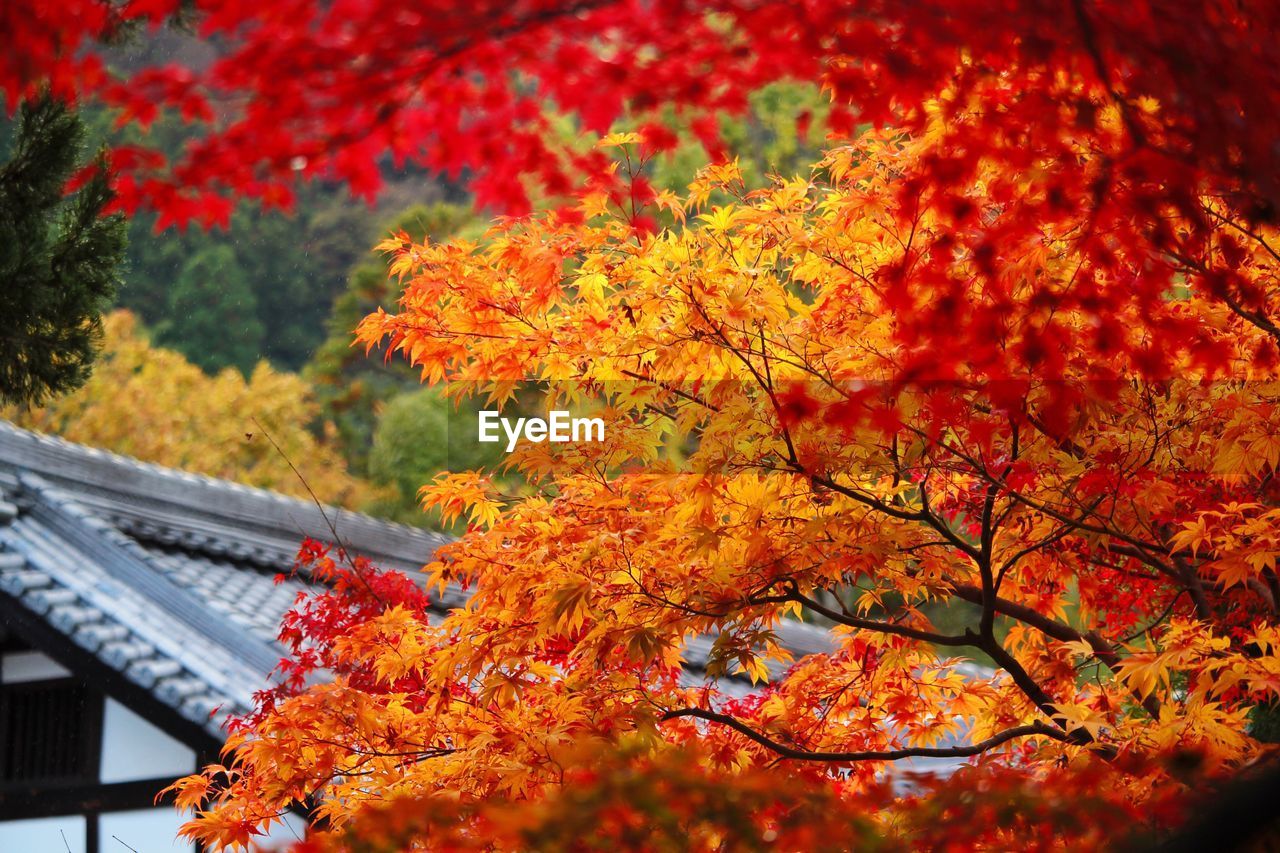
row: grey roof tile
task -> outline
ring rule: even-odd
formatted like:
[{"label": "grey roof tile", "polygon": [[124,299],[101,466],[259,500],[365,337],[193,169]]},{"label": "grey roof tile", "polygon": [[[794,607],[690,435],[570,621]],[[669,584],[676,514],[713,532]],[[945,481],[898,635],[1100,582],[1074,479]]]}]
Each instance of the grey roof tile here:
[{"label": "grey roof tile", "polygon": [[103,620],[104,613],[96,608],[71,605],[63,605],[52,609],[47,615],[50,623],[64,633],[69,635],[73,633],[81,626],[99,623]]},{"label": "grey roof tile", "polygon": [[53,585],[53,580],[43,573],[35,570],[27,571],[11,571],[0,574],[0,588],[16,597],[20,597],[29,591]]},{"label": "grey roof tile", "polygon": [[277,584],[274,574],[215,558],[153,547],[149,552],[153,561],[167,576],[191,589],[206,602],[210,609],[246,627],[267,642],[273,642],[278,632],[281,618],[294,604],[299,593],[310,587],[302,579],[286,577]]},{"label": "grey roof tile", "polygon": [[181,665],[177,662],[172,660],[151,658],[137,661],[129,665],[125,672],[126,676],[145,687],[151,687],[160,679],[180,675],[183,670]]},{"label": "grey roof tile", "polygon": [[96,651],[107,643],[122,641],[129,636],[129,628],[117,623],[103,623],[79,627],[72,636],[73,640],[82,647],[90,651]]},{"label": "grey roof tile", "polygon": [[159,681],[153,689],[154,694],[163,701],[173,705],[181,705],[185,700],[202,695],[207,695],[209,689],[207,684],[200,679],[193,677],[189,678],[170,678]]},{"label": "grey roof tile", "polygon": [[99,650],[99,656],[110,665],[119,670],[126,671],[132,663],[152,657],[155,653],[155,648],[145,642],[125,640],[104,644]]},{"label": "grey roof tile", "polygon": [[68,589],[62,588],[43,588],[29,592],[24,598],[30,608],[40,613],[45,613],[57,606],[75,604],[79,599],[76,593]]},{"label": "grey roof tile", "polygon": [[217,711],[233,704],[229,697],[213,694],[202,694],[188,698],[182,702],[181,709],[184,715],[191,719],[202,719],[209,720]]}]

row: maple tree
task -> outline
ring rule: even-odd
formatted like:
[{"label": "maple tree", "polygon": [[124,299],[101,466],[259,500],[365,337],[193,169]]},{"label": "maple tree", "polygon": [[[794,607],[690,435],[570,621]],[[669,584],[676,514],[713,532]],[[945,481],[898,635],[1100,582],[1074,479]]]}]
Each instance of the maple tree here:
[{"label": "maple tree", "polygon": [[[1152,803],[1184,788],[1168,756],[1190,754],[1210,778],[1266,756],[1246,729],[1249,709],[1277,698],[1274,466],[1280,457],[1275,418],[1277,387],[1256,363],[1268,334],[1194,287],[1168,297],[1166,307],[1225,359],[1210,369],[1183,353],[1176,378],[1138,380],[1141,354],[1119,346],[1104,365],[1093,347],[1067,348],[1053,376],[984,374],[979,360],[957,360],[965,381],[922,381],[901,375],[914,353],[896,337],[919,309],[880,284],[908,251],[940,255],[956,274],[982,275],[979,260],[955,249],[950,215],[903,204],[898,185],[945,140],[874,131],[829,153],[813,174],[744,195],[732,165],[712,166],[684,197],[655,199],[678,224],[647,236],[598,197],[584,200],[580,222],[552,215],[494,228],[485,244],[386,242],[406,286],[398,314],[370,314],[358,334],[369,344],[385,341],[457,395],[480,391],[500,400],[526,378],[546,382],[548,408],[594,401],[610,416],[605,443],[525,446],[516,463],[544,492],[507,505],[474,472],[443,477],[425,500],[476,524],[427,568],[433,589],[460,583],[473,597],[441,623],[427,618],[428,595],[407,580],[308,551],[320,577],[340,578],[336,592],[307,603],[284,629],[296,652],[289,680],[228,741],[235,763],[180,783],[182,802],[215,801],[188,829],[203,840],[234,841],[303,795],[319,795],[321,816],[400,849],[383,801],[410,797],[399,817],[423,839],[458,831],[477,845],[518,842],[537,822],[498,829],[481,805],[495,798],[535,801],[561,785],[571,745],[638,740],[645,758],[694,744],[721,785],[744,784],[782,758],[808,765],[908,844],[931,836],[870,795],[886,762],[915,757],[973,757],[1033,781],[1064,765],[1107,806],[1061,830],[1084,844],[1118,815],[1159,823]],[[1076,278],[1087,259],[1069,236],[1003,261],[997,274],[1021,305]],[[707,673],[743,672],[769,684],[744,700],[682,679],[683,643],[696,634],[716,635]],[[837,650],[792,661],[775,632],[791,616],[833,624]],[[1024,845],[1048,826],[995,822],[974,843]],[[1146,334],[1148,305],[1113,306],[1107,317],[1136,338]],[[947,601],[978,607],[963,629],[939,629],[930,610]],[[1058,305],[1065,335],[1093,334],[1096,314]],[[1275,261],[1260,242],[1242,268],[1265,281]],[[957,670],[955,658],[982,652],[996,665],[987,676]],[[658,453],[669,443],[696,447],[679,468]],[[333,683],[304,690],[305,675],[320,666],[339,675]],[[713,194],[738,198],[683,222]],[[994,201],[981,218],[999,224]]]},{"label": "maple tree", "polygon": [[[573,804],[602,801],[590,843],[646,850],[649,815],[665,813],[713,850],[743,821],[799,847],[805,792],[840,803],[813,826],[925,849],[945,842],[934,819],[965,806],[992,816],[951,839],[962,848],[1098,847],[1129,829],[1157,833],[1179,822],[1196,790],[1270,756],[1249,730],[1249,714],[1280,699],[1275,469],[1277,462],[1277,253],[1267,148],[1274,114],[1255,113],[1257,93],[1194,70],[1268,66],[1276,9],[1207,3],[1203,28],[1156,16],[1161,7],[1077,5],[1076,30],[1033,3],[967,10],[962,42],[942,9],[895,31],[882,8],[830,28],[842,50],[879,34],[858,57],[825,65],[836,98],[856,93],[861,116],[895,120],[834,141],[810,174],[749,191],[732,162],[709,166],[684,194],[636,191],[649,147],[643,134],[614,134],[602,142],[632,194],[602,187],[571,208],[496,225],[484,240],[430,244],[395,236],[383,244],[405,289],[396,311],[370,314],[357,333],[366,346],[387,345],[453,394],[502,401],[533,380],[550,408],[597,407],[609,419],[605,442],[525,445],[513,459],[540,494],[506,501],[479,471],[444,476],[425,492],[425,501],[473,527],[427,566],[430,590],[468,589],[468,605],[428,619],[429,595],[407,579],[307,546],[303,562],[336,585],[288,618],[286,678],[230,736],[227,761],[175,786],[182,805],[203,807],[186,831],[204,841],[241,844],[282,809],[309,798],[330,828],[308,843],[314,847],[524,846],[552,826],[571,832]],[[974,759],[976,766],[914,794],[884,793],[882,773],[904,759]],[[795,617],[832,626],[833,651],[791,659],[778,628]],[[755,680],[756,691],[736,697],[725,680],[690,685],[684,645],[698,634],[715,637],[705,673]],[[767,773],[796,798],[750,799]],[[626,779],[658,803],[632,809],[618,792]],[[856,88],[869,68],[894,80],[874,93]],[[725,799],[697,799],[699,773],[713,777]],[[708,812],[732,801],[745,813],[719,827]],[[982,655],[992,671],[963,670],[957,660]],[[335,680],[306,687],[319,668]]]},{"label": "maple tree", "polygon": [[[40,3],[9,4],[0,14],[21,45],[0,66],[11,102],[42,82],[114,105],[128,123],[171,107],[205,123],[202,137],[174,164],[139,145],[114,151],[121,205],[154,204],[166,221],[225,219],[224,189],[285,205],[294,175],[335,176],[372,193],[380,155],[474,176],[480,203],[525,213],[530,190],[562,197],[585,178],[587,197],[523,221],[503,221],[481,242],[385,243],[406,289],[397,310],[364,321],[360,341],[393,348],[432,381],[501,401],[527,381],[543,383],[548,406],[600,406],[610,419],[605,443],[523,448],[516,465],[542,492],[510,502],[479,471],[443,478],[425,499],[474,527],[427,567],[432,589],[467,588],[468,605],[429,620],[429,595],[409,580],[307,545],[303,563],[333,588],[301,603],[285,623],[285,681],[231,732],[227,763],[177,783],[179,804],[201,809],[186,831],[205,842],[238,846],[289,806],[308,801],[328,827],[307,844],[398,849],[413,843],[519,847],[574,824],[574,803],[590,807],[592,844],[644,848],[648,816],[664,810],[694,844],[808,844],[813,835],[905,846],[1098,847],[1133,822],[1153,832],[1177,824],[1195,788],[1269,758],[1247,719],[1277,700],[1277,404],[1280,7],[1266,2],[708,2],[332,3],[199,3],[202,32],[227,38],[233,49],[207,70],[149,69],[118,81],[81,44],[129,21],[162,20],[178,3],[88,3],[50,28]],[[832,99],[830,148],[810,174],[748,190],[733,163],[712,165],[683,193],[655,190],[644,169],[673,139],[654,119],[674,104],[715,149],[714,111],[742,111],[750,90],[786,78],[821,81]],[[903,759],[928,756],[975,760],[942,788],[886,792],[880,774]],[[749,697],[733,697],[726,681],[691,686],[682,666],[686,640],[715,635],[706,672],[758,681]],[[835,650],[791,661],[776,632],[794,617],[831,625]],[[558,111],[603,134],[624,114],[642,128],[588,148],[546,131]],[[989,819],[940,839],[940,818],[976,804]],[[958,669],[956,659],[980,655],[994,666],[987,674]]]},{"label": "maple tree", "polygon": [[[443,0],[407,7],[399,0],[322,4],[299,0],[263,4],[234,0],[75,0],[71,5],[19,0],[0,9],[0,23],[15,47],[0,60],[0,85],[10,109],[48,86],[60,96],[113,110],[120,124],[147,131],[163,112],[190,123],[193,137],[176,158],[134,134],[111,149],[116,208],[157,210],[156,225],[226,225],[238,197],[288,208],[297,178],[336,178],[367,198],[377,192],[382,159],[469,177],[477,202],[501,212],[527,213],[531,195],[565,197],[581,178],[609,182],[609,158],[548,131],[560,115],[588,134],[606,132],[621,117],[647,126],[652,145],[667,148],[677,141],[661,121],[675,108],[714,153],[721,150],[714,113],[747,110],[751,92],[778,80],[819,81],[834,98],[826,125],[847,134],[858,120],[918,132],[927,119],[920,106],[931,98],[950,117],[949,143],[916,185],[903,183],[903,192],[963,185],[981,158],[997,158],[1041,187],[1000,230],[972,229],[973,248],[992,260],[1019,252],[1014,242],[1083,205],[1095,212],[1088,225],[1101,253],[1106,240],[1153,242],[1165,250],[1142,275],[1114,287],[1155,306],[1174,275],[1169,258],[1195,259],[1214,212],[1199,209],[1206,194],[1222,193],[1249,221],[1271,222],[1280,206],[1272,142],[1280,128],[1274,101],[1280,71],[1269,52],[1279,15],[1268,1],[1156,0],[1118,4],[1097,0],[903,4],[884,0],[538,0],[466,2]],[[206,67],[170,63],[117,72],[101,48],[177,18],[226,49]],[[1219,267],[1200,271],[1242,315],[1275,328],[1243,281]],[[935,328],[964,293],[955,281],[949,294],[920,310],[916,325]],[[1068,139],[1089,137],[1094,167],[1082,181]],[[1058,344],[1056,327],[1028,341],[1031,359],[1050,357]],[[961,318],[965,347],[981,345],[999,330]],[[1101,134],[1095,117],[1102,102],[1118,105],[1123,126]],[[1151,346],[1145,369],[1170,368],[1159,347]],[[1171,213],[1187,218],[1189,231],[1167,231]],[[1160,335],[1176,339],[1185,331],[1166,317]],[[1067,298],[1090,301],[1094,290],[1087,281]],[[960,221],[972,207],[958,196],[951,201]]]},{"label": "maple tree", "polygon": [[[576,117],[586,131],[604,133],[626,110],[640,117],[670,103],[704,116],[697,129],[712,142],[717,133],[706,111],[745,109],[749,92],[778,79],[826,80],[841,106],[832,117],[838,129],[856,115],[867,121],[898,123],[901,111],[955,81],[959,104],[985,94],[982,120],[959,130],[982,144],[950,151],[960,160],[990,146],[984,131],[1017,128],[1049,144],[1064,125],[1090,122],[1090,101],[1054,75],[1062,69],[1125,106],[1125,121],[1135,141],[1162,149],[1116,167],[1151,170],[1152,162],[1184,179],[1203,167],[1246,178],[1263,204],[1273,208],[1280,192],[1273,168],[1275,65],[1264,48],[1277,23],[1273,3],[1155,0],[1133,4],[982,0],[974,3],[792,0],[765,4],[740,0],[533,0],[404,4],[397,0],[328,4],[292,0],[263,4],[234,0],[202,0],[188,8],[179,0],[77,0],[69,6],[19,0],[0,12],[14,47],[0,63],[0,85],[11,105],[41,85],[117,108],[122,122],[146,126],[165,110],[204,127],[199,139],[174,163],[142,142],[115,149],[122,206],[154,205],[168,222],[223,222],[232,210],[223,187],[271,204],[287,203],[294,176],[337,176],[363,195],[376,191],[381,154],[453,173],[472,172],[477,199],[509,211],[527,207],[527,179],[560,194],[571,189],[574,174],[598,172],[607,162],[596,153],[549,143],[547,106]],[[186,15],[203,37],[223,39],[227,52],[206,69],[173,64],[143,68],[121,79],[90,45]],[[1158,118],[1143,114],[1139,105],[1148,96],[1164,105]],[[1010,84],[1035,97],[1010,100]]]},{"label": "maple tree", "polygon": [[[568,114],[587,134],[604,132],[621,117],[646,126],[651,145],[668,149],[677,140],[657,121],[666,109],[682,110],[712,151],[718,150],[714,111],[741,112],[759,86],[781,79],[820,81],[834,99],[825,124],[837,134],[849,134],[860,120],[919,134],[930,120],[925,103],[944,116],[945,143],[899,191],[906,197],[931,191],[927,204],[951,210],[957,242],[989,263],[1024,254],[1026,240],[1048,228],[1084,226],[1082,248],[1105,266],[1113,244],[1145,247],[1140,275],[1086,278],[1057,297],[1098,313],[1114,298],[1151,307],[1154,337],[1142,344],[1145,374],[1173,369],[1164,342],[1195,340],[1189,329],[1160,305],[1182,266],[1214,258],[1195,273],[1232,311],[1276,333],[1258,292],[1232,266],[1245,235],[1222,235],[1214,198],[1238,212],[1246,224],[1274,222],[1280,205],[1272,142],[1280,131],[1275,102],[1280,73],[1268,48],[1280,24],[1274,3],[1159,0],[1115,5],[1097,0],[901,4],[882,0],[760,3],[738,0],[438,2],[407,8],[398,0],[350,4],[208,0],[188,9],[178,0],[79,0],[69,8],[22,0],[0,9],[0,21],[16,47],[0,61],[0,82],[10,106],[48,86],[56,93],[114,109],[120,122],[145,127],[165,110],[192,122],[193,137],[175,163],[143,140],[115,145],[110,156],[119,208],[155,207],[157,228],[176,222],[226,223],[235,196],[287,207],[296,177],[336,177],[367,196],[379,186],[379,157],[471,177],[477,202],[508,213],[527,211],[531,186],[550,198],[570,193],[579,178],[609,181],[609,157],[546,131],[557,114]],[[148,66],[121,77],[92,46],[190,13],[201,37],[222,39],[226,51],[208,67]],[[912,275],[933,280],[904,338],[948,326],[953,344],[983,360],[1002,330],[999,293],[981,310],[969,310],[965,280],[944,280],[937,260]],[[982,227],[964,194],[981,162],[1006,166],[985,195],[1021,199],[996,228]],[[1008,349],[1011,358],[1052,362],[1066,331],[1049,314],[1025,320],[1024,352]],[[1104,321],[1091,333],[1105,353],[1123,335]],[[925,345],[910,370],[943,374]],[[1104,103],[1119,110],[1120,122],[1099,126]],[[628,192],[644,201],[649,185],[642,178]]]}]

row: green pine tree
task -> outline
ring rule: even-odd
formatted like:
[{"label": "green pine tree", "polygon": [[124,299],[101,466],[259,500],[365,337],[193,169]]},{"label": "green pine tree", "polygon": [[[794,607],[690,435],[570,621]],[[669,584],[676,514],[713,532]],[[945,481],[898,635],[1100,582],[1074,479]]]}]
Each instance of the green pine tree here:
[{"label": "green pine tree", "polygon": [[63,196],[67,180],[80,168],[85,130],[78,116],[60,100],[46,96],[23,103],[9,147],[9,158],[0,169],[0,402],[41,404],[50,397],[79,387],[88,377],[101,337],[101,313],[114,294],[126,245],[126,227],[122,215],[101,215],[112,197],[105,163],[100,157],[95,175],[73,195]]},{"label": "green pine tree", "polygon": [[210,374],[226,366],[234,366],[247,376],[262,356],[264,329],[258,315],[257,299],[232,249],[224,245],[214,245],[198,252],[185,263],[168,293],[167,320],[157,327],[157,343],[176,350]]}]

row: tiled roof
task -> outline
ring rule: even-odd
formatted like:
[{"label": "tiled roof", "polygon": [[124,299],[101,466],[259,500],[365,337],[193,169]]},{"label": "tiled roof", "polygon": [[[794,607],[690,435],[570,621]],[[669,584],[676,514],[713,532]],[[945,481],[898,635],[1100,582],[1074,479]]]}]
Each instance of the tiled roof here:
[{"label": "tiled roof", "polygon": [[420,568],[446,538],[434,533],[313,504],[229,482],[168,469],[25,431],[0,421],[0,590],[109,667],[217,738],[227,715],[248,711],[254,692],[264,687],[283,650],[274,639],[279,621],[306,583],[298,578],[276,583],[275,574],[289,568],[303,537],[333,541],[332,525],[344,545],[384,566],[410,571]]},{"label": "tiled roof", "polygon": [[152,560],[171,580],[192,591],[214,612],[226,618],[229,623],[246,630],[268,642],[274,642],[279,629],[281,616],[293,606],[299,593],[309,586],[302,580],[290,576],[273,583],[267,583],[263,573],[223,558],[212,558],[168,548],[148,548]]},{"label": "tiled roof", "polygon": [[[264,687],[283,650],[275,641],[277,623],[306,583],[294,578],[277,585],[274,575],[289,567],[303,537],[333,541],[333,528],[350,552],[366,556],[380,566],[416,572],[447,539],[441,535],[220,480],[169,469],[26,431],[0,421],[0,590],[102,662],[217,738],[227,715],[248,711],[254,692]],[[788,622],[779,627],[780,640],[798,657],[832,648],[831,635],[817,627]],[[712,639],[696,638],[689,642],[687,680],[697,682]],[[463,600],[456,592],[440,602],[441,611]],[[745,693],[746,682],[721,684],[732,693]]]}]

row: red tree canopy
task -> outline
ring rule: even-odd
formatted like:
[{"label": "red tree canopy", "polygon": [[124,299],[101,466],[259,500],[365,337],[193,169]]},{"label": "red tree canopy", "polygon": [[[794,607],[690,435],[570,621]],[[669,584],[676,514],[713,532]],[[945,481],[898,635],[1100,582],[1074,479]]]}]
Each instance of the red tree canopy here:
[{"label": "red tree canopy", "polygon": [[[526,179],[559,194],[605,164],[595,153],[554,149],[546,138],[547,106],[576,116],[583,129],[601,134],[626,113],[651,120],[663,104],[697,112],[743,109],[746,92],[779,78],[822,79],[842,108],[836,128],[861,121],[919,128],[921,103],[945,90],[944,108],[969,119],[956,127],[953,154],[931,177],[939,186],[956,182],[983,156],[999,156],[1016,165],[1059,152],[1063,174],[1046,178],[1047,204],[1060,205],[1108,196],[1115,181],[1160,182],[1176,204],[1206,182],[1247,196],[1256,216],[1270,220],[1280,200],[1274,141],[1280,133],[1280,70],[1270,49],[1280,31],[1280,9],[1265,0],[1149,0],[1145,2],[1002,0],[895,2],[891,0],[651,0],[552,2],[545,0],[439,0],[410,4],[397,0],[196,1],[190,18],[201,37],[226,46],[209,68],[153,67],[122,77],[109,72],[97,47],[140,28],[155,28],[187,7],[178,0],[73,0],[67,3],[15,0],[0,10],[9,46],[0,62],[0,81],[10,106],[39,86],[120,109],[120,121],[146,126],[165,108],[203,125],[183,159],[167,164],[142,147],[116,151],[124,206],[153,205],[175,221],[217,221],[225,207],[213,200],[229,193],[282,203],[295,174],[338,176],[360,194],[376,192],[380,156],[472,177],[478,201],[514,213],[527,209]],[[1071,156],[1060,146],[1064,131],[1094,128],[1100,99],[1122,104],[1126,133],[1116,143],[1114,173],[1084,188],[1072,186]]]},{"label": "red tree canopy", "polygon": [[[296,176],[339,178],[365,196],[377,191],[381,158],[467,176],[479,204],[512,214],[528,211],[530,189],[556,197],[610,173],[603,152],[547,132],[556,112],[573,115],[584,131],[602,133],[624,116],[658,149],[672,143],[661,122],[671,108],[686,112],[714,149],[712,111],[741,109],[750,90],[780,78],[820,80],[836,102],[831,124],[838,137],[861,123],[884,124],[936,144],[893,185],[898,216],[945,216],[958,251],[972,255],[989,284],[979,301],[946,252],[905,252],[901,262],[878,273],[903,314],[898,336],[918,354],[901,364],[905,379],[953,379],[962,374],[1021,378],[1057,374],[1079,335],[1054,319],[1058,310],[1084,310],[1099,318],[1087,344],[1099,355],[1097,372],[1168,376],[1179,353],[1213,373],[1227,358],[1165,294],[1191,283],[1270,337],[1255,354],[1264,367],[1275,361],[1280,327],[1266,312],[1266,285],[1240,267],[1280,211],[1280,63],[1275,58],[1280,8],[1269,2],[1100,2],[835,2],[636,0],[629,2],[427,2],[196,2],[193,20],[201,36],[224,45],[220,58],[201,70],[176,66],[145,68],[124,79],[109,72],[96,48],[134,28],[157,26],[179,10],[178,0],[117,4],[79,0],[73,9],[24,0],[0,10],[12,47],[0,61],[0,81],[11,105],[40,86],[118,109],[120,122],[145,126],[166,108],[198,123],[184,156],[174,163],[142,144],[114,150],[120,206],[157,208],[161,223],[224,222],[236,195],[287,206]],[[1019,308],[997,270],[1044,240],[1071,238],[1081,260],[1080,275]],[[1132,336],[1114,321],[1119,306],[1136,311],[1147,334]],[[940,350],[966,354],[967,366],[937,355]]]}]

